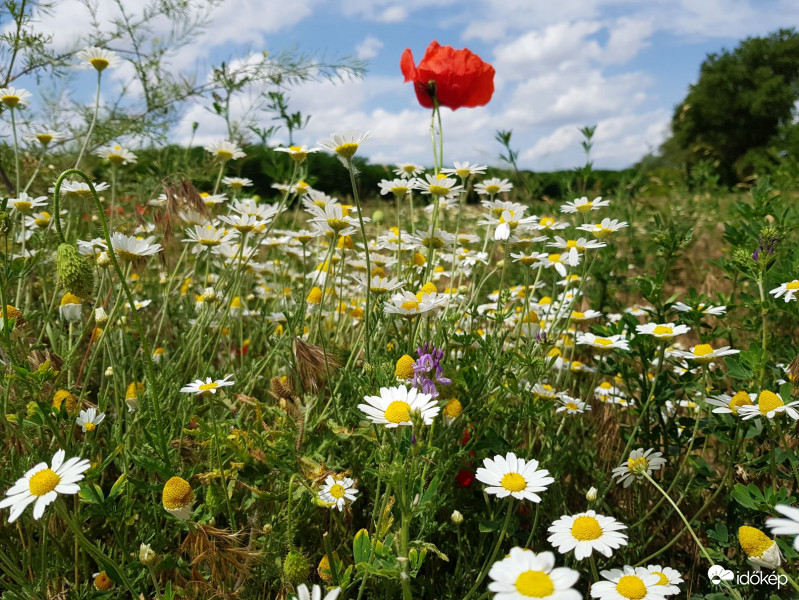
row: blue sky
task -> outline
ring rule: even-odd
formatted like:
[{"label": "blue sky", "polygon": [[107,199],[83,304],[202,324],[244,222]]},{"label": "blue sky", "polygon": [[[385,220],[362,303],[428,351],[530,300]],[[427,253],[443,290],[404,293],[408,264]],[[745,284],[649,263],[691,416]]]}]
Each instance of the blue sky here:
[{"label": "blue sky", "polygon": [[[471,49],[496,67],[496,93],[487,107],[444,112],[445,162],[460,160],[496,164],[500,149],[493,136],[497,129],[511,129],[522,167],[540,170],[575,168],[582,160],[578,127],[597,124],[594,157],[596,167],[617,168],[629,166],[663,141],[674,106],[683,98],[707,53],[733,47],[743,38],[799,24],[799,3],[792,0],[565,0],[554,2],[535,0],[342,0],[335,2],[320,0],[226,0],[210,14],[208,31],[168,57],[176,72],[192,72],[203,78],[213,62],[268,50],[275,52],[289,48],[330,57],[357,55],[370,61],[365,79],[343,83],[311,82],[290,91],[291,108],[312,116],[308,126],[294,141],[311,145],[334,132],[348,129],[371,130],[372,137],[361,148],[374,162],[412,161],[430,165],[429,113],[417,104],[411,85],[403,83],[398,61],[404,48],[411,48],[418,63],[430,41]],[[72,47],[85,32],[86,9],[79,0],[61,0],[52,15],[41,17],[40,27],[54,31],[54,45]],[[173,135],[180,141],[188,141],[193,121],[200,122],[195,141],[202,143],[224,137],[224,124],[207,110],[208,101],[187,105]],[[110,98],[131,75],[124,67],[114,74],[105,91]],[[117,10],[111,0],[97,0],[99,21],[115,17]],[[246,99],[235,107],[242,115],[246,109]],[[135,12],[144,3],[129,3]]]}]

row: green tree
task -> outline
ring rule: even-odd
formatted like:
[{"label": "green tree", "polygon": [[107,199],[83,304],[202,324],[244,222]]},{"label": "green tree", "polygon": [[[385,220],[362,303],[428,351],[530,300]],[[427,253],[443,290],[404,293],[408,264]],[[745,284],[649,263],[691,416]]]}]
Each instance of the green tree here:
[{"label": "green tree", "polygon": [[687,96],[675,109],[671,125],[673,137],[666,141],[661,149],[664,155],[679,163],[716,162],[723,182],[731,183],[748,174],[753,153],[767,153],[771,147],[785,139],[785,128],[791,126],[799,96],[799,34],[793,29],[783,29],[764,37],[752,37],[744,40],[733,50],[708,55],[701,67],[698,81],[690,87]]}]

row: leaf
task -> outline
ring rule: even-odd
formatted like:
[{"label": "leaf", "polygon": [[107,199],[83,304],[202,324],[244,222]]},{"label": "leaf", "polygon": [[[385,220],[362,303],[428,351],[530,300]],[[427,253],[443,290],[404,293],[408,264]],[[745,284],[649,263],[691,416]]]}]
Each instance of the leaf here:
[{"label": "leaf", "polygon": [[739,483],[736,483],[731,494],[734,499],[740,504],[746,508],[754,510],[757,508],[757,504],[750,495],[747,487]]},{"label": "leaf", "polygon": [[361,529],[355,535],[353,543],[353,553],[354,561],[357,565],[361,563],[367,563],[369,560],[371,552],[371,543],[367,529]]},{"label": "leaf", "polygon": [[127,475],[123,472],[113,485],[108,495],[109,499],[115,498],[122,492],[125,485],[127,481]]}]

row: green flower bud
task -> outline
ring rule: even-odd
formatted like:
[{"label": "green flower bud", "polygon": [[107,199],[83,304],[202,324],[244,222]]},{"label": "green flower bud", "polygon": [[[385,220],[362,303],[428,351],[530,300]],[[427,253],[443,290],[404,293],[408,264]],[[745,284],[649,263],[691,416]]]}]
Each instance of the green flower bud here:
[{"label": "green flower bud", "polygon": [[373,212],[372,217],[373,222],[378,225],[383,223],[384,222],[384,218],[385,216],[383,211],[381,210],[377,210]]},{"label": "green flower bud", "polygon": [[76,246],[64,243],[58,246],[56,261],[57,272],[59,280],[66,291],[82,298],[90,297],[94,283],[94,274],[91,266],[84,256],[80,254]]},{"label": "green flower bud", "polygon": [[283,561],[283,575],[288,582],[295,584],[306,581],[310,573],[311,564],[306,557],[296,550],[291,550]]}]

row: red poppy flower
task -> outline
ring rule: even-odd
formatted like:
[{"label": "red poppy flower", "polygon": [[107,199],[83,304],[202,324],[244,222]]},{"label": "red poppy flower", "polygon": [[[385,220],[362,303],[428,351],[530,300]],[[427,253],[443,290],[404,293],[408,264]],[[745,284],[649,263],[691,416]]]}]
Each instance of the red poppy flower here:
[{"label": "red poppy flower", "polygon": [[417,97],[421,105],[427,108],[434,108],[433,98],[437,99],[439,105],[453,108],[482,106],[490,102],[494,89],[493,81],[495,72],[494,68],[468,49],[455,50],[450,46],[441,46],[434,40],[428,47],[424,57],[416,67],[411,50],[407,48],[402,54],[400,66],[406,82],[413,81]]},{"label": "red poppy flower", "polygon": [[474,473],[467,469],[463,469],[458,472],[456,476],[456,480],[459,485],[463,487],[468,487],[474,481],[475,477]]}]

